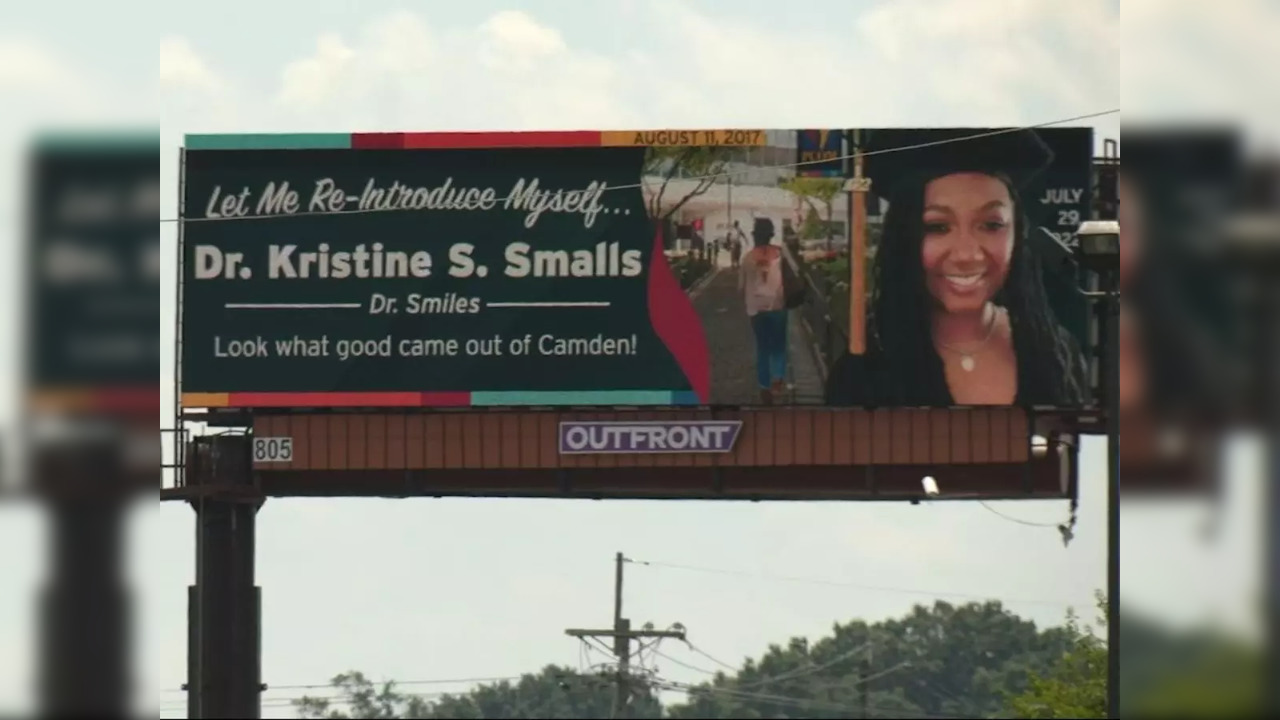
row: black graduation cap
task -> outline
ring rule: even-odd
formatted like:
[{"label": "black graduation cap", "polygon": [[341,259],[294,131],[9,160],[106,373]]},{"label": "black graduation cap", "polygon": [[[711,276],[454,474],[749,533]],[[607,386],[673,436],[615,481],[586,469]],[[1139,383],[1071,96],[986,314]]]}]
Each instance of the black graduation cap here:
[{"label": "black graduation cap", "polygon": [[896,189],[911,181],[921,182],[945,175],[960,172],[979,172],[1008,175],[1017,190],[1024,189],[1053,163],[1054,153],[1034,130],[1026,129],[997,132],[989,129],[960,128],[956,129],[878,129],[865,132],[868,136],[860,150],[869,154],[864,158],[863,174],[872,180],[871,191],[878,196],[891,199]]},{"label": "black graduation cap", "polygon": [[753,234],[758,235],[762,235],[771,238],[773,237],[775,230],[774,224],[771,218],[765,217],[755,217],[753,227]]}]

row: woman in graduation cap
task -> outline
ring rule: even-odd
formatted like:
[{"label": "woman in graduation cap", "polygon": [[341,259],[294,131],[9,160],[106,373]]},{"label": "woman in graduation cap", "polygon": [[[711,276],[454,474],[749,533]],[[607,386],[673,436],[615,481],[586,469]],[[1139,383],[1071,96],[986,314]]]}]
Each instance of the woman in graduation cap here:
[{"label": "woman in graduation cap", "polygon": [[[957,139],[974,131],[933,131],[923,140],[951,142],[866,156],[865,167],[875,193],[889,200],[874,266],[875,290],[866,355],[847,354],[833,365],[827,388],[827,404],[845,406],[1047,405],[1061,407],[1080,406],[1085,398],[1085,363],[1077,343],[1057,320],[1047,300],[1040,269],[1029,242],[1029,227],[1018,191],[1052,162],[1052,153],[1032,130],[992,135],[977,139]],[[867,152],[922,144],[920,130],[876,130]]]}]

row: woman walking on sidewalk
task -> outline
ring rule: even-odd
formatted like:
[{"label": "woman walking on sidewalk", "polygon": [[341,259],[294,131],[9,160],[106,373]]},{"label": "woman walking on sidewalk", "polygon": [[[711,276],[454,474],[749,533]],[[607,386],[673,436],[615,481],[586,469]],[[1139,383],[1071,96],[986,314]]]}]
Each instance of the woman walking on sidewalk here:
[{"label": "woman walking on sidewalk", "polygon": [[750,319],[755,337],[757,376],[763,404],[771,404],[776,399],[783,397],[787,360],[788,314],[784,289],[782,248],[771,244],[774,234],[773,221],[767,218],[756,218],[752,233],[754,246],[742,259],[739,275],[739,287],[744,293],[746,312]]},{"label": "woman walking on sidewalk", "polygon": [[726,237],[726,243],[729,249],[730,254],[731,268],[736,270],[740,268],[740,263],[745,237],[737,221],[734,221],[732,226]]}]

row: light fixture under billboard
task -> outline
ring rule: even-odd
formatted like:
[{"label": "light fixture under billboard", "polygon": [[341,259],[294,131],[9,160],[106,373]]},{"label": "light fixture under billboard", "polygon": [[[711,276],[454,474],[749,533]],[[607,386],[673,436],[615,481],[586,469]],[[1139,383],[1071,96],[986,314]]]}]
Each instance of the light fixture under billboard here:
[{"label": "light fixture under billboard", "polygon": [[731,451],[742,426],[742,421],[674,421],[598,422],[560,422],[559,427],[559,454],[727,453]]}]

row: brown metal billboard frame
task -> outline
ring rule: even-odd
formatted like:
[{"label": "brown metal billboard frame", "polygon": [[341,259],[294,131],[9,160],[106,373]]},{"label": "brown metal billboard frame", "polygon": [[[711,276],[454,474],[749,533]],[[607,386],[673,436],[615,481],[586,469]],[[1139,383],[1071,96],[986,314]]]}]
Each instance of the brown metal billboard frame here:
[{"label": "brown metal billboard frame", "polygon": [[[758,409],[538,411],[516,410],[398,413],[375,412],[263,413],[248,415],[249,432],[241,436],[193,440],[179,482],[162,492],[165,499],[188,499],[209,491],[207,463],[218,462],[218,443],[250,443],[252,437],[291,438],[293,447],[290,462],[251,463],[241,470],[252,477],[254,493],[264,497],[311,496],[447,497],[454,496],[663,499],[827,500],[917,500],[925,497],[920,480],[927,475],[937,478],[942,492],[935,499],[1050,499],[1075,497],[1079,413],[1038,412],[1014,407],[869,410],[791,407]],[[740,420],[743,426],[735,448],[724,454],[673,454],[561,455],[557,446],[557,427],[562,421],[657,421]]]}]

